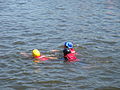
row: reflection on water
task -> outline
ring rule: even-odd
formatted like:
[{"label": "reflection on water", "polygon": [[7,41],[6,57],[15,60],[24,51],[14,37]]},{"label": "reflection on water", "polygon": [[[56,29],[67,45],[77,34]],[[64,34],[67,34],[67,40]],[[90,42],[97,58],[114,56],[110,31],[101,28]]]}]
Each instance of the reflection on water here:
[{"label": "reflection on water", "polygon": [[[120,9],[119,0],[94,0],[90,1],[84,0],[38,0],[1,0],[0,3],[0,54],[0,89],[17,90],[24,90],[53,89],[60,89],[90,90],[120,90],[120,73],[119,75],[120,69],[119,67],[120,63],[119,59],[120,51],[120,29],[119,31],[120,25]],[[36,48],[48,56],[50,50],[55,49],[62,50],[64,46],[62,46],[65,41],[69,41],[73,42],[76,50],[80,55],[77,56],[80,60],[79,62],[71,63],[67,63],[63,62],[62,58],[62,54],[61,52],[53,54],[60,58],[57,60],[49,60],[44,62],[38,63],[34,63],[32,59],[23,57],[18,53],[22,52],[26,52],[30,54],[32,49]]]}]

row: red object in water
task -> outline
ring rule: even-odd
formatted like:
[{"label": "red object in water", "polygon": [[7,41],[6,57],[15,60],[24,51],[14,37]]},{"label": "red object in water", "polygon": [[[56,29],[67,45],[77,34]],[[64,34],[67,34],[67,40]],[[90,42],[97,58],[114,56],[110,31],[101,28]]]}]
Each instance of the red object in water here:
[{"label": "red object in water", "polygon": [[40,60],[41,61],[45,61],[49,59],[49,58],[46,57],[42,55],[40,56],[35,57],[35,58]]},{"label": "red object in water", "polygon": [[77,52],[72,48],[68,49],[70,50],[70,52],[75,54]]},{"label": "red object in water", "polygon": [[79,61],[79,58],[78,60],[74,53],[70,53],[68,54],[65,56],[63,56],[67,58],[67,61],[72,62]]}]

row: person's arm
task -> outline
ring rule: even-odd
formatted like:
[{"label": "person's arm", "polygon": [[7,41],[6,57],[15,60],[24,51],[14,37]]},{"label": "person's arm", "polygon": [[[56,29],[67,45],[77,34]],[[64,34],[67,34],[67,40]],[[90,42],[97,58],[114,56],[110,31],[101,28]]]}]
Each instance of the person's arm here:
[{"label": "person's arm", "polygon": [[45,55],[43,56],[49,59],[59,59],[54,55],[49,55],[47,56]]},{"label": "person's arm", "polygon": [[46,58],[53,59],[59,59],[56,57],[48,57]]},{"label": "person's arm", "polygon": [[[41,56],[49,59],[59,59],[56,57],[52,57],[43,55]],[[33,62],[38,63],[42,61],[38,59],[34,59]]]},{"label": "person's arm", "polygon": [[59,52],[61,50],[55,50],[57,49],[53,50],[49,50],[52,52]]},{"label": "person's arm", "polygon": [[25,52],[20,52],[21,55],[25,57],[32,57],[32,56]]}]

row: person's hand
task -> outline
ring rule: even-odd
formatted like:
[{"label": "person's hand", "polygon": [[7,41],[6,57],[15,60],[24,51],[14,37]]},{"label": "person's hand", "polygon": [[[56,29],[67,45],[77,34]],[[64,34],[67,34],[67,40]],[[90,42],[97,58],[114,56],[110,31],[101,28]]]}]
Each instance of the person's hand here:
[{"label": "person's hand", "polygon": [[59,59],[56,57],[47,57],[50,59]]},{"label": "person's hand", "polygon": [[33,60],[33,62],[38,63],[41,61],[39,60]]},{"label": "person's hand", "polygon": [[51,50],[51,52],[58,52],[60,50]]}]

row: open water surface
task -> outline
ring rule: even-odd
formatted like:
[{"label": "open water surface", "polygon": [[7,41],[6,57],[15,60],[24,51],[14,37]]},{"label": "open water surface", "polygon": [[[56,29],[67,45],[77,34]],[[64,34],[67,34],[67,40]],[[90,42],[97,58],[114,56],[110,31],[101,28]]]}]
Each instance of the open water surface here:
[{"label": "open water surface", "polygon": [[[0,0],[0,90],[120,90],[120,0]],[[35,48],[39,49],[42,52],[46,55],[52,54],[48,52],[53,49],[63,50],[63,45],[65,41],[70,41],[74,43],[74,47],[79,54],[82,54],[77,57],[82,60],[74,63],[64,63],[62,59],[61,60],[62,54],[61,52],[56,53],[52,53],[60,59],[55,60],[51,60],[40,63],[36,63],[32,62],[32,59],[24,57],[18,53],[25,52],[31,55],[31,50]]]}]

